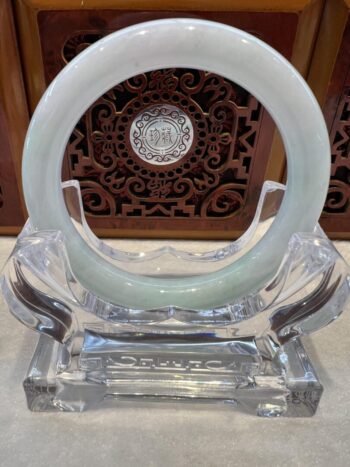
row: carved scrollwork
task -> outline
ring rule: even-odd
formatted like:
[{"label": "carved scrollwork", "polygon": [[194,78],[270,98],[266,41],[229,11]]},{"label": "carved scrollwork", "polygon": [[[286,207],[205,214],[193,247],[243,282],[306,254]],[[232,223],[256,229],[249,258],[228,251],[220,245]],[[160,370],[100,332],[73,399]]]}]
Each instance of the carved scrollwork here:
[{"label": "carved scrollwork", "polygon": [[244,201],[241,195],[238,190],[240,189],[244,189],[244,186],[240,186],[239,184],[225,184],[217,188],[209,194],[202,204],[202,208],[201,213],[202,216],[210,216],[211,213],[214,213],[218,216],[228,216],[226,215],[233,211],[238,211],[244,205]]},{"label": "carved scrollwork", "polygon": [[[223,77],[208,72],[189,69],[168,69],[154,71],[133,77],[117,85],[102,96],[90,107],[78,124],[70,139],[67,149],[70,176],[81,181],[84,206],[87,216],[103,216],[125,218],[139,216],[143,218],[215,219],[235,217],[246,203],[252,165],[251,161],[255,154],[258,134],[261,125],[262,107],[248,92]],[[89,38],[81,35],[68,40],[62,52],[66,61],[72,58],[73,51],[79,49],[78,38],[84,45]]]},{"label": "carved scrollwork", "polygon": [[65,43],[62,52],[63,58],[66,63],[72,60],[72,59],[86,48],[103,37],[103,34],[95,32],[97,33],[78,33],[71,36]]},{"label": "carved scrollwork", "polygon": [[350,87],[345,87],[341,98],[333,124],[330,135],[332,151],[331,180],[327,198],[324,209],[325,213],[349,215],[350,199]]},{"label": "carved scrollwork", "polygon": [[105,213],[105,215],[111,215],[115,210],[115,202],[113,197],[96,182],[84,180],[80,182],[82,199],[84,204],[84,207],[87,212],[94,213]]}]

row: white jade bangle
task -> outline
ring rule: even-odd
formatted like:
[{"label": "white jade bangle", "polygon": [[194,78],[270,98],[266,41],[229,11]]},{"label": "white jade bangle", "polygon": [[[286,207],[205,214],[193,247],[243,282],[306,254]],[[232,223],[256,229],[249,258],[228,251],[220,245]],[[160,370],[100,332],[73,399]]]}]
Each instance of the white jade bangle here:
[{"label": "white jade bangle", "polygon": [[[327,130],[319,107],[312,93],[300,75],[280,54],[258,39],[244,32],[218,23],[189,19],[169,19],[139,24],[109,35],[84,51],[65,67],[51,84],[42,98],[34,114],[26,137],[23,162],[23,180],[26,203],[33,225],[40,229],[60,229],[67,237],[68,253],[73,271],[83,286],[105,300],[131,308],[148,309],[171,305],[194,309],[215,307],[231,302],[262,287],[277,272],[292,233],[312,231],[320,215],[327,191],[330,167],[330,152]],[[153,278],[130,274],[114,266],[91,248],[75,229],[66,210],[61,187],[61,168],[65,147],[76,122],[91,104],[102,94],[118,83],[140,73],[168,67],[186,67],[214,72],[241,85],[255,96],[268,110],[278,126],[284,142],[288,161],[288,184],[282,205],[271,227],[259,243],[236,262],[218,271],[200,276],[176,278]]]}]

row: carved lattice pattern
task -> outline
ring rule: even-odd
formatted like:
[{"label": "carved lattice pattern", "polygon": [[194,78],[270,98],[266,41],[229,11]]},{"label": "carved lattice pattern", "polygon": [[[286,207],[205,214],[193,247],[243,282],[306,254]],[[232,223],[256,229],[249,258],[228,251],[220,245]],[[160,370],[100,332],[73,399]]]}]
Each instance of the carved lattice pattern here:
[{"label": "carved lattice pattern", "polygon": [[[261,106],[256,100],[241,88],[216,75],[194,70],[171,70],[156,71],[135,77],[115,87],[96,101],[79,122],[70,140],[67,150],[71,175],[80,181],[86,211],[93,215],[157,217],[223,217],[232,216],[243,207],[246,200],[251,164],[255,151],[255,144],[261,121]],[[190,152],[176,163],[165,166],[158,166],[144,161],[135,155],[130,144],[130,126],[141,109],[160,103],[177,106],[191,118],[194,130],[194,143]]]},{"label": "carved lattice pattern", "polygon": [[345,87],[340,101],[331,131],[330,136],[332,152],[331,180],[327,199],[324,210],[327,213],[347,214],[349,210],[350,192],[350,87]]},{"label": "carved lattice pattern", "polygon": [[[239,86],[215,74],[191,69],[169,69],[155,71],[134,77],[116,86],[97,100],[82,117],[71,136],[67,149],[69,176],[80,181],[85,211],[91,216],[158,218],[225,218],[235,216],[245,205],[258,135],[261,126],[262,108],[256,99]],[[190,118],[194,131],[194,139],[191,149],[185,157],[172,164],[160,166],[141,160],[133,151],[130,140],[130,128],[139,112],[156,104],[172,105],[180,109]],[[102,36],[98,34],[73,36],[64,46],[63,55],[66,63],[85,47]]]}]

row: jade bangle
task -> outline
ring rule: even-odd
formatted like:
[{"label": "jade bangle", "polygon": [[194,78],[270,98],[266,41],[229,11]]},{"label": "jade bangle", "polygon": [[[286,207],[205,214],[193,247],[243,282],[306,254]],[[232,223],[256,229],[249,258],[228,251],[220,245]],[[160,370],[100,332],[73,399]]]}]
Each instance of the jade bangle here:
[{"label": "jade bangle", "polygon": [[[227,304],[264,286],[275,274],[281,262],[291,235],[296,232],[311,232],[318,221],[326,196],[330,171],[330,150],[327,130],[319,107],[312,93],[298,72],[276,51],[258,39],[237,29],[217,23],[191,19],[169,19],[140,24],[113,33],[85,50],[66,66],[51,84],[42,98],[34,114],[26,137],[23,161],[23,181],[26,204],[33,224],[38,229],[53,229],[62,231],[66,236],[68,254],[73,272],[84,287],[103,299],[129,308],[150,309],[171,305],[194,309],[206,309]],[[288,178],[287,189],[280,209],[268,232],[250,251],[234,263],[216,272],[197,276],[174,278],[157,278],[131,274],[116,267],[91,248],[78,233],[69,216],[64,202],[61,185],[61,169],[64,152],[69,136],[80,117],[99,96],[115,85],[135,75],[156,69],[182,67],[200,69],[216,73],[242,86],[254,95],[270,113],[281,133],[288,159]]]}]

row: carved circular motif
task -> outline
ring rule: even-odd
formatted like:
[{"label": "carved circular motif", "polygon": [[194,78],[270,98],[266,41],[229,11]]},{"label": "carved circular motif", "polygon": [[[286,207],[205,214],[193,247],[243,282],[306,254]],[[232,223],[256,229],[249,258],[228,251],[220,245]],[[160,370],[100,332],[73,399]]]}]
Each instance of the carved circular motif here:
[{"label": "carved circular motif", "polygon": [[187,154],[193,143],[194,131],[190,118],[178,107],[166,104],[162,104],[149,107],[140,112],[132,122],[129,135],[131,146],[136,155],[146,162],[157,165],[164,165],[171,164],[181,159]]}]

